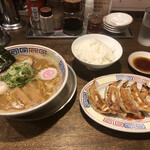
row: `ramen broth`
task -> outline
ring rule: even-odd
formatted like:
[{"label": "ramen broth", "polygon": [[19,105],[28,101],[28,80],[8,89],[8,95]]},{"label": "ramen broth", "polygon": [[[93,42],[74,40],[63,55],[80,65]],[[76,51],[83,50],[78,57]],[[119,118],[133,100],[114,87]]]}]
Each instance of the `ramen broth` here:
[{"label": "ramen broth", "polygon": [[31,58],[33,62],[32,65],[38,71],[35,71],[35,76],[37,76],[39,72],[40,71],[46,68],[51,67],[57,69],[57,74],[55,78],[50,80],[43,80],[39,78],[35,80],[31,81],[27,83],[23,87],[11,88],[5,93],[1,95],[0,96],[0,112],[14,112],[28,109],[36,106],[44,102],[54,95],[60,87],[62,82],[61,75],[61,73],[54,61],[52,59],[48,58],[39,55],[33,54],[35,55],[19,55],[15,56],[16,60],[16,62],[19,62],[26,59],[27,57]]}]

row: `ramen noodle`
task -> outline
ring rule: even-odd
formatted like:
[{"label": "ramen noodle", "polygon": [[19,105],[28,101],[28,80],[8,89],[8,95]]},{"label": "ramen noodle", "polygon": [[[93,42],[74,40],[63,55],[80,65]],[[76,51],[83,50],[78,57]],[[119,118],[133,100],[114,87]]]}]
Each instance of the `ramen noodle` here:
[{"label": "ramen noodle", "polygon": [[[34,70],[34,77],[28,82],[24,84],[26,85],[20,86],[19,84],[14,86],[16,87],[15,88],[9,87],[2,81],[0,81],[0,112],[14,112],[24,110],[35,107],[36,106],[44,102],[50,98],[57,92],[61,85],[62,81],[61,77],[61,73],[54,61],[50,58],[48,58],[34,54],[35,55],[29,54],[31,55],[21,55],[15,56],[16,60],[16,61],[12,66],[16,64],[19,66],[19,63],[25,63],[25,64],[29,63]],[[50,79],[44,80],[39,76],[39,72],[47,68],[53,68],[54,71],[55,69],[55,75],[54,77]],[[5,79],[3,76],[8,72],[6,70],[6,73],[1,73],[1,76]]]}]

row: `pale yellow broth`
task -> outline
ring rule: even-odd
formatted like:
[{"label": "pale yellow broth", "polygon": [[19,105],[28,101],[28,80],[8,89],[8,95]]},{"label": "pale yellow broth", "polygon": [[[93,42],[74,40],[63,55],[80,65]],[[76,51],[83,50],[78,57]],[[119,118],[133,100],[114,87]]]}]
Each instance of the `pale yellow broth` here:
[{"label": "pale yellow broth", "polygon": [[[15,56],[17,61],[15,62],[19,62],[27,58],[27,57],[31,57],[33,61],[33,62],[32,66],[37,69],[40,70],[50,67],[56,68],[58,72],[56,77],[54,79],[50,80],[44,80],[40,79],[28,82],[26,85],[20,88],[16,88],[10,89],[5,93],[6,94],[0,95],[0,112],[14,112],[28,109],[36,106],[44,102],[55,94],[60,87],[61,83],[62,83],[60,70],[57,67],[54,61],[50,59],[48,59],[42,56],[35,54],[33,55],[19,55]],[[35,71],[36,76],[37,75],[39,71]]]}]

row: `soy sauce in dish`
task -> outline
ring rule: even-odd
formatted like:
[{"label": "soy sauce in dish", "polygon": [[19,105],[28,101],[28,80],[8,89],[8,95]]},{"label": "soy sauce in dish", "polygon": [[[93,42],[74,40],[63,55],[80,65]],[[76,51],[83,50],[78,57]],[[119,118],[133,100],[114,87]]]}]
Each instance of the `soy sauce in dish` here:
[{"label": "soy sauce in dish", "polygon": [[150,58],[139,56],[137,57],[135,57],[132,62],[135,68],[141,71],[148,73],[150,73]]}]

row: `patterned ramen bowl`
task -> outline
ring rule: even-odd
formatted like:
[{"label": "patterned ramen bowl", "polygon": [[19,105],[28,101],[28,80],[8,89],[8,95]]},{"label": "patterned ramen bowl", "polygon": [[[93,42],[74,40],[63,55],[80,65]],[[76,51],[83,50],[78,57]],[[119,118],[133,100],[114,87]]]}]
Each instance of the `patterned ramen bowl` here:
[{"label": "patterned ramen bowl", "polygon": [[[7,116],[11,117],[22,116],[33,113],[34,112],[38,110],[43,108],[51,103],[55,103],[55,97],[60,94],[60,93],[64,87],[68,78],[68,67],[63,57],[58,53],[50,48],[39,45],[29,44],[19,44],[21,45],[17,45],[6,47],[5,49],[11,53],[15,58],[16,60],[6,71],[6,73],[1,73],[1,80],[0,82],[5,84],[4,85],[7,87],[5,92],[2,93],[4,94],[0,94],[1,99],[0,106],[0,115],[3,116]],[[22,75],[23,77],[24,72],[30,67],[31,71],[32,69],[33,74],[32,78],[23,85],[19,86],[15,84],[15,86],[13,87],[9,87],[10,82],[11,78],[13,81],[12,85],[13,84],[18,82],[25,79],[15,79],[15,82],[13,79],[15,76]],[[11,74],[18,71],[20,68],[20,72],[8,78],[8,83],[4,80]],[[28,66],[27,68],[22,68],[25,67]],[[28,72],[27,75],[29,74]]]}]

